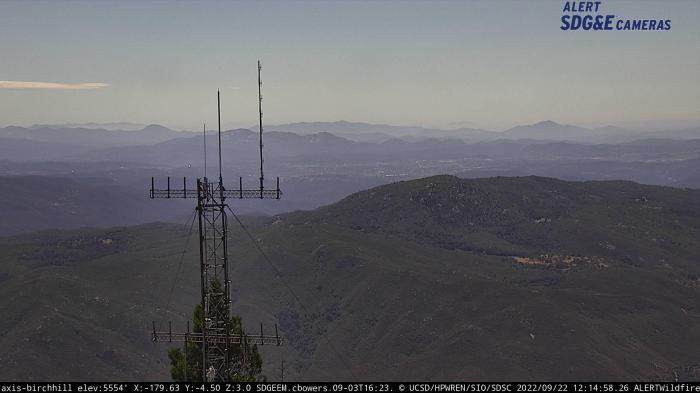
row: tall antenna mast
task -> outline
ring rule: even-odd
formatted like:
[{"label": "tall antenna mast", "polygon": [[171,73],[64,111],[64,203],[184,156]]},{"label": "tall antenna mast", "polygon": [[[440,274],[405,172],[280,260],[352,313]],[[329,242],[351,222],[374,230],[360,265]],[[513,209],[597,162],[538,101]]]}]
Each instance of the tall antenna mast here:
[{"label": "tall antenna mast", "polygon": [[259,139],[260,161],[260,181],[261,199],[262,197],[262,192],[264,188],[264,183],[263,160],[263,141],[262,137],[263,133],[263,122],[262,101],[261,88],[262,84],[261,75],[261,70],[262,68],[260,60],[258,60],[258,78],[259,118]]},{"label": "tall antenna mast", "polygon": [[203,136],[204,156],[204,176],[206,179],[207,175],[207,158],[206,139],[206,125],[204,122],[203,127]]},{"label": "tall antenna mast", "polygon": [[217,91],[217,105],[218,127],[218,146],[219,168],[219,179],[220,185],[222,182],[222,169],[221,140],[221,127],[220,104],[220,93],[218,89]]}]

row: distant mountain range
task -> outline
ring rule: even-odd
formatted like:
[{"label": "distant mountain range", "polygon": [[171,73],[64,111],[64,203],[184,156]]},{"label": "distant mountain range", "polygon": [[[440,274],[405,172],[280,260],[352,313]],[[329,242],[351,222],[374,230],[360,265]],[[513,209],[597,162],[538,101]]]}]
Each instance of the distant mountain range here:
[{"label": "distant mountain range", "polygon": [[174,131],[159,125],[152,124],[135,131],[105,129],[53,127],[36,127],[27,128],[12,126],[0,128],[0,138],[9,138],[76,146],[93,148],[98,147],[118,146],[152,144],[190,134],[182,131]]},{"label": "distant mountain range", "polygon": [[113,123],[73,123],[51,124],[35,124],[29,127],[31,129],[41,129],[46,128],[57,129],[72,128],[95,129],[117,130],[130,131],[138,131],[148,126],[144,124],[125,122],[115,122]]},{"label": "distant mountain range", "polygon": [[[381,142],[357,142],[325,132],[301,135],[289,132],[267,131],[265,137],[265,152],[276,161],[301,160],[309,163],[325,161],[341,162],[370,160],[457,159],[468,157],[490,157],[496,159],[607,159],[619,161],[643,161],[667,159],[679,159],[700,157],[700,138],[692,140],[649,139],[613,144],[587,144],[571,142],[555,142],[539,139],[503,139],[470,143],[461,139],[443,139],[431,138],[414,141],[394,138]],[[202,135],[179,138],[144,146],[128,146],[100,149],[73,156],[72,160],[137,162],[163,166],[203,165]],[[258,134],[245,128],[222,133],[223,162],[232,165],[244,165],[257,162]],[[207,137],[207,145],[213,148],[218,141],[214,134]],[[512,133],[524,133],[523,128]]]},{"label": "distant mountain range", "polygon": [[[511,139],[481,140],[474,141],[457,138],[390,137],[382,141],[354,141],[328,132],[302,133],[268,130],[264,137],[268,187],[280,176],[285,195],[283,200],[262,204],[237,201],[236,205],[242,212],[272,214],[316,207],[337,201],[351,193],[381,184],[439,174],[454,174],[464,177],[516,176],[533,174],[571,180],[632,180],[640,183],[700,188],[700,139],[643,139],[610,143],[598,143],[519,138],[530,134],[542,139],[560,128],[555,122],[546,122],[536,125],[518,127],[498,134],[510,135]],[[5,127],[0,130],[0,187],[9,198],[0,208],[0,236],[49,228],[72,228],[86,226],[130,225],[156,219],[182,221],[183,210],[174,209],[175,205],[154,205],[145,196],[152,175],[161,185],[167,176],[193,179],[204,174],[203,139],[200,133],[173,131],[156,124],[134,131]],[[234,184],[241,175],[246,186],[257,184],[259,139],[256,132],[244,128],[222,133],[223,162],[226,181]],[[209,174],[215,169],[217,136],[213,131],[207,137]],[[626,129],[587,130],[571,126],[565,129],[571,136],[581,132],[625,135]],[[692,138],[698,130],[670,131],[664,134]],[[338,125],[374,131],[373,125],[342,123]],[[103,210],[104,200],[110,200],[113,206],[109,212]],[[28,175],[39,176],[29,181]]]},{"label": "distant mountain range", "polygon": [[[474,154],[469,146],[479,142],[518,141],[525,145],[547,142],[571,142],[587,144],[620,144],[642,139],[658,138],[683,140],[700,138],[700,128],[648,133],[640,133],[614,127],[590,129],[547,121],[531,125],[518,126],[502,132],[467,129],[445,131],[422,128],[345,122],[323,123],[299,123],[267,127],[264,138],[269,154],[281,157],[303,156],[322,157],[394,155],[423,151],[439,152],[450,157],[461,154]],[[0,160],[25,161],[66,159],[75,160],[79,159],[170,163],[175,161],[180,165],[201,162],[202,134],[183,131],[174,131],[158,125],[150,125],[136,131],[76,128],[34,128],[8,127],[0,129]],[[231,152],[224,157],[238,161],[242,158],[254,158],[258,140],[253,130],[239,129],[223,132],[224,148]],[[213,147],[216,142],[215,132],[211,132],[208,144]],[[555,152],[566,156],[567,150],[563,149]]]},{"label": "distant mountain range", "polygon": [[[421,141],[427,139],[458,139],[471,142],[506,139],[524,139],[597,143],[615,143],[647,138],[690,139],[700,138],[700,127],[676,130],[649,132],[642,132],[611,126],[593,129],[561,124],[551,121],[545,121],[530,125],[522,125],[500,132],[469,128],[447,130],[418,127],[340,121],[336,122],[307,122],[265,126],[266,132],[275,131],[302,135],[328,133],[353,141],[378,143],[394,139],[402,139],[406,141]],[[27,128],[12,126],[0,128],[0,138],[24,139],[66,145],[98,147],[106,147],[153,144],[180,137],[185,137],[193,133],[184,131],[176,131],[154,124],[135,129],[138,125],[130,123],[111,123],[103,127],[115,127],[122,126],[129,130],[109,128],[91,128],[102,125],[88,123],[77,127],[68,127],[60,125],[37,125]],[[257,125],[250,130],[257,131]]]},{"label": "distant mountain range", "polygon": [[[401,138],[409,140],[432,138],[444,139],[449,138],[476,141],[506,139],[529,139],[559,141],[611,143],[627,141],[636,139],[653,138],[687,139],[700,138],[700,127],[687,129],[649,132],[632,130],[611,126],[591,129],[570,125],[561,124],[551,121],[543,121],[535,124],[517,126],[504,131],[493,131],[471,128],[461,128],[446,130],[421,127],[400,126],[340,121],[336,122],[307,122],[265,126],[266,130],[284,131],[302,134],[328,132],[356,141],[382,141],[393,138]],[[250,129],[257,130],[257,126]]]},{"label": "distant mountain range", "polygon": [[[541,139],[561,128],[554,122],[545,122],[531,126],[521,126],[498,134],[512,137],[492,140],[471,140],[454,137],[399,137],[388,135],[384,140],[366,141],[351,140],[328,132],[302,133],[268,130],[264,135],[267,183],[270,187],[279,175],[285,194],[283,200],[263,204],[237,201],[236,206],[246,213],[276,214],[301,209],[311,209],[337,201],[351,193],[381,184],[439,174],[453,174],[468,178],[477,177],[539,175],[571,180],[602,180],[625,179],[647,184],[700,188],[700,138],[696,129],[670,131],[662,134],[686,139],[659,139],[650,134],[635,134],[639,139],[627,138],[626,130],[614,129],[588,130],[572,126],[564,129],[571,135],[586,132],[591,134],[622,135],[622,141],[599,143]],[[203,139],[200,133],[173,131],[155,124],[135,131],[6,127],[0,130],[0,189],[7,189],[10,199],[0,207],[0,215],[6,218],[0,225],[0,236],[46,228],[71,228],[83,226],[129,225],[144,222],[145,218],[182,221],[182,211],[173,212],[160,205],[156,208],[145,196],[152,175],[162,184],[167,176],[180,179],[185,176],[192,180],[204,174]],[[257,132],[245,128],[222,133],[223,163],[226,181],[235,183],[240,175],[247,186],[256,184],[259,161]],[[217,134],[210,132],[207,139],[209,173],[216,168]],[[107,190],[118,214],[103,212],[100,197]],[[346,123],[337,125],[358,130],[376,131],[375,125]],[[50,207],[56,203],[66,206],[86,205],[83,209],[72,208],[76,215],[64,214],[64,210]],[[21,180],[28,175],[40,176],[31,181]],[[51,177],[70,180],[72,185],[62,180],[52,182]],[[540,139],[520,139],[532,134]],[[130,201],[120,205],[117,199]]]},{"label": "distant mountain range", "polygon": [[[453,130],[445,130],[413,126],[399,126],[383,124],[376,124],[357,122],[339,121],[335,122],[305,122],[265,126],[264,129],[270,131],[290,132],[301,134],[328,132],[351,140],[358,141],[380,142],[395,138],[403,138],[410,140],[432,138],[489,139],[493,137],[494,132],[476,129],[469,129],[465,128]],[[257,131],[257,125],[250,128]]]},{"label": "distant mountain range", "polygon": [[146,145],[162,142],[184,136],[192,136],[190,132],[174,131],[160,125],[150,125],[134,131],[82,128],[65,128],[37,126],[29,128],[11,126],[0,129],[0,160],[32,161],[37,160],[52,160],[87,152],[112,147]]}]

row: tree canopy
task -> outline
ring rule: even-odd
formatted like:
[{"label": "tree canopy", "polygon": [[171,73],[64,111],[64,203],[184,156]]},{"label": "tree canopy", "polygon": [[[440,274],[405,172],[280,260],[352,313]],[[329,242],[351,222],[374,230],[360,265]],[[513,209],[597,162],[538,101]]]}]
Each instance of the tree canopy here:
[{"label": "tree canopy", "polygon": [[[229,368],[226,380],[238,382],[252,382],[266,379],[262,374],[262,361],[256,345],[229,344],[228,350],[229,356]],[[171,366],[171,377],[178,382],[201,382],[203,378],[202,367],[203,356],[201,343],[186,342],[186,351],[182,348],[171,349],[168,353]],[[201,333],[204,321],[204,314],[201,303],[195,307],[193,314],[193,333]],[[229,323],[229,334],[245,336],[242,325],[242,319],[238,316],[232,316]],[[222,293],[219,282],[212,282],[212,293]]]}]

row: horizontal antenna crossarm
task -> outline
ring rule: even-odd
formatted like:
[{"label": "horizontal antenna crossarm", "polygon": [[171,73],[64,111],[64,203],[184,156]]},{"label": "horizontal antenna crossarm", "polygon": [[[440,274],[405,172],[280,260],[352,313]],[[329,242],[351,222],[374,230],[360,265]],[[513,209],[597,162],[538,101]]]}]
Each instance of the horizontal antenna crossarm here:
[{"label": "horizontal antenna crossarm", "polygon": [[[224,190],[223,195],[228,198],[243,199],[280,199],[281,190],[270,190],[246,189],[244,190],[237,189],[233,190]],[[198,196],[196,189],[153,189],[150,193],[151,199],[196,199]]]},{"label": "horizontal antenna crossarm", "polygon": [[[227,338],[230,344],[240,344],[244,342],[249,345],[264,345],[269,344],[281,346],[284,343],[281,337],[270,335],[250,335],[216,334],[208,333],[206,336],[207,343],[226,343]],[[186,342],[201,343],[204,339],[202,333],[179,333],[168,331],[154,331],[152,334],[152,340],[155,342]]]},{"label": "horizontal antenna crossarm", "polygon": [[[183,177],[182,188],[171,188],[170,177],[167,177],[167,188],[155,189],[155,178],[151,177],[151,187],[149,191],[149,197],[152,199],[185,199],[210,198],[212,192],[217,192],[219,198],[250,199],[280,199],[282,194],[280,187],[279,177],[277,180],[276,189],[270,189],[266,190],[261,187],[260,189],[243,189],[243,183],[242,178],[239,178],[239,189],[227,189],[222,186],[215,187],[216,183],[208,182],[206,178],[203,179],[204,190],[199,190],[196,188],[188,188],[187,179]],[[198,179],[198,185],[200,184]]]}]

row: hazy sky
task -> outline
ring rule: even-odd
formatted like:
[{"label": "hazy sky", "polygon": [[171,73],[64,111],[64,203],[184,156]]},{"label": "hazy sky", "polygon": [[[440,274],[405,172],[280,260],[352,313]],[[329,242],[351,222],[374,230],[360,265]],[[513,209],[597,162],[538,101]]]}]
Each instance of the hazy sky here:
[{"label": "hazy sky", "polygon": [[204,2],[40,2],[0,2],[0,82],[0,125],[46,123],[104,122],[124,121],[196,128],[204,121],[214,126],[217,87],[222,91],[223,122],[228,125],[252,125],[257,121],[256,59],[262,59],[265,120],[270,124],[301,121],[329,121],[342,120],[437,126],[460,124],[499,128],[547,120],[584,125],[616,124],[626,126],[663,121],[697,125],[700,112],[700,1],[602,1],[601,10],[628,18],[672,19],[671,31],[563,31],[559,29],[564,1],[420,1]]}]

